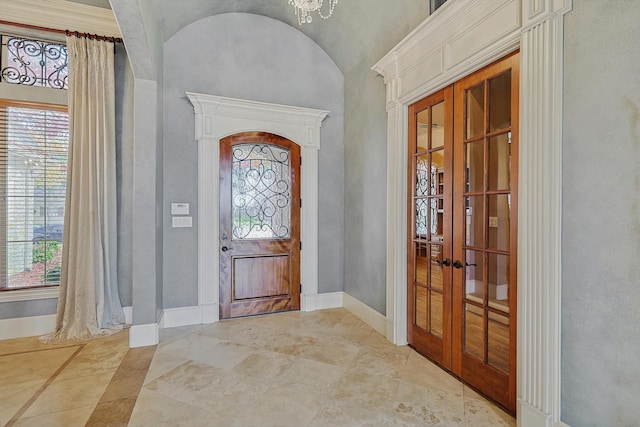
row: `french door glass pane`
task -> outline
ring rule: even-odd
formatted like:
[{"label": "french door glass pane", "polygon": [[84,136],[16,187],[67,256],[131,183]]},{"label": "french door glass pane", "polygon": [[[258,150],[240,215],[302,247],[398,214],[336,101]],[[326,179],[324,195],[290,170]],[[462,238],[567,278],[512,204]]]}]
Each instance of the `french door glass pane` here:
[{"label": "french door glass pane", "polygon": [[508,251],[510,247],[510,194],[488,195],[488,208],[489,212],[488,225],[488,248],[493,249]]},{"label": "french door glass pane", "polygon": [[466,229],[466,246],[484,247],[483,235],[484,215],[484,196],[470,196],[465,197],[466,215],[465,221]]},{"label": "french door glass pane", "polygon": [[444,307],[443,296],[440,292],[430,291],[431,297],[431,308],[430,312],[431,320],[431,333],[436,336],[442,338],[443,324],[443,309]]},{"label": "french door glass pane", "polygon": [[429,147],[429,109],[421,111],[417,115],[417,131],[416,152],[420,152],[427,151]]},{"label": "french door glass pane", "polygon": [[484,82],[483,82],[465,91],[466,97],[466,139],[473,138],[484,134],[485,126],[484,87]]},{"label": "french door glass pane", "polygon": [[419,199],[415,199],[415,232],[417,238],[426,238],[427,233],[428,229],[427,227],[428,217],[428,206],[429,200],[427,199],[417,198]]},{"label": "french door glass pane", "polygon": [[443,268],[441,264],[442,260],[442,252],[443,248],[442,245],[430,245],[430,252],[431,250],[430,259],[430,286],[434,289],[443,290]]},{"label": "french door glass pane", "polygon": [[509,267],[510,257],[506,255],[494,254],[488,254],[488,266],[487,266],[489,293],[489,305],[493,308],[508,312],[509,308],[509,293],[510,271]]},{"label": "french door glass pane", "polygon": [[499,370],[505,373],[509,374],[509,318],[503,315],[491,312],[490,311],[488,322],[488,363]]},{"label": "french door glass pane", "polygon": [[510,71],[499,76],[489,80],[489,113],[490,133],[500,129],[505,129],[511,127],[511,71]]},{"label": "french door glass pane", "polygon": [[429,194],[430,190],[429,186],[432,181],[431,173],[432,174],[430,165],[429,164],[429,154],[423,154],[416,157],[416,173],[415,192],[416,196],[424,196]]},{"label": "french door glass pane", "polygon": [[483,309],[474,305],[465,302],[465,310],[464,351],[484,361],[484,340],[485,332],[484,328]]},{"label": "french door glass pane", "polygon": [[465,190],[467,192],[482,192],[484,189],[484,141],[482,140],[466,143],[466,160],[467,170],[466,168],[467,180]]},{"label": "french door glass pane", "polygon": [[428,306],[427,289],[421,286],[415,286],[415,324],[419,327],[425,330],[428,330],[428,322],[427,324],[428,316]]},{"label": "french door glass pane", "polygon": [[510,133],[505,133],[489,139],[489,177],[488,190],[509,190],[510,186],[511,160],[511,148]]},{"label": "french door glass pane", "polygon": [[479,251],[467,250],[465,253],[465,295],[467,299],[471,299],[479,303],[483,303],[484,295],[484,273],[483,252]]},{"label": "french door glass pane", "polygon": [[444,101],[432,106],[432,122],[431,129],[432,134],[431,148],[433,149],[445,146],[444,145],[444,132],[445,128],[444,115]]},{"label": "french door glass pane", "polygon": [[427,284],[428,267],[427,246],[425,243],[415,243],[416,250],[415,259],[415,281],[425,285]]}]

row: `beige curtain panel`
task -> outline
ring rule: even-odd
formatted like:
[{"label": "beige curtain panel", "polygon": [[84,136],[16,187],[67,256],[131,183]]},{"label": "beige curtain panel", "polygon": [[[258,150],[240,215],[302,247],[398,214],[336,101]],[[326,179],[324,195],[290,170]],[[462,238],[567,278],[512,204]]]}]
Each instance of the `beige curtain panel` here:
[{"label": "beige curtain panel", "polygon": [[114,43],[67,36],[69,76],[69,147],[60,293],[58,302],[56,332],[42,339],[49,342],[82,341],[117,332],[124,326],[125,320],[119,297],[117,278],[117,234],[115,128]]}]

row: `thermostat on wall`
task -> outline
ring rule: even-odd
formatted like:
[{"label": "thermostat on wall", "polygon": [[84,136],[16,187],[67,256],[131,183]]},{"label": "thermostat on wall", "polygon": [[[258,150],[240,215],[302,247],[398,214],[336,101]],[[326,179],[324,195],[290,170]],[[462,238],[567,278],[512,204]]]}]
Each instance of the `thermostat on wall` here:
[{"label": "thermostat on wall", "polygon": [[187,203],[171,203],[171,215],[189,215],[189,204]]}]

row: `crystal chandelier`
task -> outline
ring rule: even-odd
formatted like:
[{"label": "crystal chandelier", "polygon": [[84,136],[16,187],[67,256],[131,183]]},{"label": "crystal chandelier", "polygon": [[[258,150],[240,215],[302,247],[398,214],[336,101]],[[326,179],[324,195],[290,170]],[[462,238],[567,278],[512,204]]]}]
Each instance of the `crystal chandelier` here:
[{"label": "crystal chandelier", "polygon": [[296,16],[298,17],[299,25],[312,22],[311,12],[318,11],[318,14],[324,19],[328,19],[332,14],[338,1],[339,0],[326,0],[329,5],[328,15],[324,15],[321,10],[324,0],[289,0],[289,4],[294,6]]}]

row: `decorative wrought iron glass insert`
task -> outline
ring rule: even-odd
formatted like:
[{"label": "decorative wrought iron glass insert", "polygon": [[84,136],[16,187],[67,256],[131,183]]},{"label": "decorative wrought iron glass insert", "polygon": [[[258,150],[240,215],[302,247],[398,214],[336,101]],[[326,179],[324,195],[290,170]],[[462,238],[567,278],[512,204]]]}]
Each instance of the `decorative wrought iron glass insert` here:
[{"label": "decorative wrought iron glass insert", "polygon": [[[416,163],[416,174],[415,193],[417,197],[422,197],[429,195],[437,195],[437,174],[438,170],[436,166],[428,163],[426,156],[420,156]],[[421,198],[416,199],[416,234],[424,237],[427,233],[427,225],[429,222],[430,228],[430,234],[437,234],[437,212],[438,214],[437,200],[432,198],[428,200]]]},{"label": "decorative wrought iron glass insert", "polygon": [[8,83],[62,89],[68,89],[67,46],[54,42],[21,38],[15,36],[1,35],[0,64],[0,81]]},{"label": "decorative wrought iron glass insert", "polygon": [[291,214],[290,193],[291,182],[290,171],[290,153],[288,149],[268,144],[242,144],[233,146],[232,155],[232,240],[251,239],[282,239],[289,238]]}]

